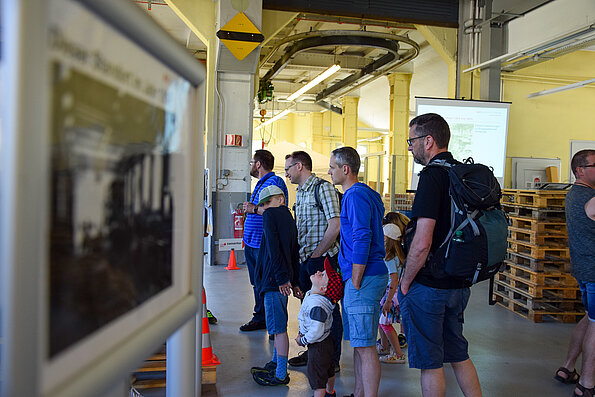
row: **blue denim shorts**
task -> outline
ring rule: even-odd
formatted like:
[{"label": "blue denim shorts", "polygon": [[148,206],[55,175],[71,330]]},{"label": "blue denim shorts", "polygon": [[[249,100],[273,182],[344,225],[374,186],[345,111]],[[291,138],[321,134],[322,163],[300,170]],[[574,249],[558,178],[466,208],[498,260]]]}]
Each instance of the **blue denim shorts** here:
[{"label": "blue denim shorts", "polygon": [[375,346],[378,331],[380,312],[380,301],[384,293],[388,280],[388,274],[372,276],[364,276],[359,290],[355,289],[351,279],[347,280],[342,304],[343,312],[343,319],[344,339],[350,341],[352,347],[366,347]]},{"label": "blue denim shorts", "polygon": [[595,322],[595,283],[591,282],[586,282],[578,281],[579,288],[582,294],[582,300],[587,314],[590,321]]},{"label": "blue denim shorts", "polygon": [[464,318],[463,313],[468,301],[470,294],[469,288],[455,289],[439,289],[429,287],[413,282],[406,296],[398,289],[398,298],[400,305],[402,322],[408,342],[409,368],[426,369],[433,369],[442,368],[444,363],[460,362],[468,359],[468,343],[462,334]]},{"label": "blue denim shorts", "polygon": [[267,292],[264,295],[265,316],[267,329],[270,335],[280,334],[287,331],[288,315],[287,307],[288,301],[288,297],[277,291]]}]

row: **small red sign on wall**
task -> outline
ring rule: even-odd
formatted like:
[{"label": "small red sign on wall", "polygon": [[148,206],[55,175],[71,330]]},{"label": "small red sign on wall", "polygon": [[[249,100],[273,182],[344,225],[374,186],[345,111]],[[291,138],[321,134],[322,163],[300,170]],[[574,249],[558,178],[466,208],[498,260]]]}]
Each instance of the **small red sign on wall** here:
[{"label": "small red sign on wall", "polygon": [[242,135],[236,134],[226,134],[225,137],[225,146],[242,146]]}]

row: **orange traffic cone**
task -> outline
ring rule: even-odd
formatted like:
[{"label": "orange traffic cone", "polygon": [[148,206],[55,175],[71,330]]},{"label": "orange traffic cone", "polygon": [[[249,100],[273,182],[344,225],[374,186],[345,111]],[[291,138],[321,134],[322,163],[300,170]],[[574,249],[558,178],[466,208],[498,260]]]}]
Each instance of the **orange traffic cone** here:
[{"label": "orange traffic cone", "polygon": [[237,266],[236,261],[235,253],[234,249],[231,249],[228,265],[228,266],[224,268],[227,270],[239,270],[241,269]]},{"label": "orange traffic cone", "polygon": [[203,291],[202,330],[202,366],[212,366],[221,364],[216,355],[213,353],[210,336],[210,330],[207,316],[206,301],[206,295],[203,287]]}]

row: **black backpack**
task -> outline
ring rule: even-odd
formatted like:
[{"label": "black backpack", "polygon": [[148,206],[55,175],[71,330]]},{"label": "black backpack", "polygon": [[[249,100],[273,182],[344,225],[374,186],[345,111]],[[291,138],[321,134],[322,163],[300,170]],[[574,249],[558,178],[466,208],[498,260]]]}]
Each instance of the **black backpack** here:
[{"label": "black backpack", "polygon": [[[449,172],[449,193],[451,200],[451,227],[445,239],[434,253],[429,255],[425,266],[432,276],[439,279],[449,277],[463,279],[469,285],[489,279],[492,288],[494,276],[501,268],[506,255],[507,248],[508,222],[505,214],[500,205],[501,188],[491,169],[484,165],[474,163],[472,158],[468,158],[465,162],[452,164],[444,160],[434,160],[426,166],[431,167],[441,167]],[[408,230],[406,236],[413,236],[413,230]]]}]

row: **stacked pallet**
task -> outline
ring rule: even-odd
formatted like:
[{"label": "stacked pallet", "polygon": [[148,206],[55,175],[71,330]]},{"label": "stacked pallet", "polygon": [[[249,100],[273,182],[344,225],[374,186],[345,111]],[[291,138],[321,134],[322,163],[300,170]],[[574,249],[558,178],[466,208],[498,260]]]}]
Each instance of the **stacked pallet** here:
[{"label": "stacked pallet", "polygon": [[[161,389],[166,387],[166,344],[163,344],[158,351],[157,351],[144,362],[142,366],[135,371],[132,376],[130,397],[143,396],[148,389]],[[216,365],[202,365],[202,385],[214,385],[216,382]]]},{"label": "stacked pallet", "polygon": [[499,304],[535,322],[543,322],[545,316],[561,322],[577,322],[584,313],[579,291],[575,280],[570,274],[569,251],[564,209],[566,191],[542,190],[519,190],[503,189],[502,208],[507,212],[510,220],[507,258],[505,262],[505,270],[496,275],[494,295]]},{"label": "stacked pallet", "polygon": [[166,382],[166,345],[164,345],[143,363],[142,367],[138,368],[133,374],[132,385],[136,392],[142,396],[144,389],[165,388]]},{"label": "stacked pallet", "polygon": [[385,194],[383,200],[386,211],[391,211],[391,207],[395,211],[404,212],[411,211],[412,206],[415,195],[414,193],[395,193],[392,197],[391,201],[391,195]]}]

